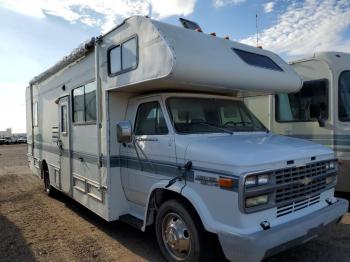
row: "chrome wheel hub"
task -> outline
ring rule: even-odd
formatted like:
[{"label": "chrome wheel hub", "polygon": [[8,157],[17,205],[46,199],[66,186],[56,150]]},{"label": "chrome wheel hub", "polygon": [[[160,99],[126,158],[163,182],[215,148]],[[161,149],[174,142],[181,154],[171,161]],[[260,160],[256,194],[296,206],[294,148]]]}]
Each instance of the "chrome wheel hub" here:
[{"label": "chrome wheel hub", "polygon": [[185,260],[189,256],[191,248],[191,244],[189,232],[187,226],[181,218],[180,216],[174,213],[169,213],[164,217],[162,225],[162,233],[163,241],[167,249],[172,256],[177,260]]}]

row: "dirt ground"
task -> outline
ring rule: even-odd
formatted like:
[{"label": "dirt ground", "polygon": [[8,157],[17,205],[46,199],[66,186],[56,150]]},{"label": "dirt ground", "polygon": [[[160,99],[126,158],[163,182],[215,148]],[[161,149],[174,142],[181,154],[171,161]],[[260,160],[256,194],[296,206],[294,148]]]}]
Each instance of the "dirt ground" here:
[{"label": "dirt ground", "polygon": [[[164,261],[159,251],[153,231],[143,233],[129,226],[119,222],[108,223],[66,196],[58,194],[53,198],[46,196],[43,191],[40,179],[32,175],[27,165],[25,145],[0,145],[0,261]],[[268,261],[350,261],[350,217],[348,213],[339,225],[328,230],[318,238],[273,257]],[[216,262],[220,262],[223,258],[216,258]]]}]

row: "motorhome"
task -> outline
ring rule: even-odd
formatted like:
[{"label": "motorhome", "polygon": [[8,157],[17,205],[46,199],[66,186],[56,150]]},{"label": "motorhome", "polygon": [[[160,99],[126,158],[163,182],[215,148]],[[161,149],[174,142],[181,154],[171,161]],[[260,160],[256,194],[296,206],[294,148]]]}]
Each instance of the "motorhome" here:
[{"label": "motorhome", "polygon": [[339,172],[336,190],[342,192],[350,192],[350,54],[338,52],[319,52],[310,57],[291,62],[289,63],[303,79],[304,83],[300,91],[293,93],[281,93],[276,95],[251,97],[244,98],[248,106],[267,127],[275,133],[310,140],[330,147],[334,150],[339,163]]},{"label": "motorhome", "polygon": [[31,81],[26,91],[28,146],[28,157],[32,171],[42,179],[45,191],[50,195],[54,189],[64,193],[108,221],[120,220],[144,231],[153,224],[155,233],[161,252],[168,261],[207,261],[215,251],[211,241],[218,241],[226,258],[237,261],[257,261],[315,237],[325,226],[338,222],[347,211],[348,201],[334,197],[337,169],[334,152],[327,147],[308,141],[272,134],[243,104],[244,96],[265,93],[297,92],[302,87],[302,80],[290,66],[274,53],[249,46],[187,28],[179,27],[135,15],[104,35],[90,40]]}]

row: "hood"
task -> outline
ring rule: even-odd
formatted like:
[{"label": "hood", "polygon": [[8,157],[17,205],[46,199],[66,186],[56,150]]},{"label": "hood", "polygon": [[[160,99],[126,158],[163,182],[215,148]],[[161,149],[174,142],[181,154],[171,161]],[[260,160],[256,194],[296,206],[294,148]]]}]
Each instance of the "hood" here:
[{"label": "hood", "polygon": [[269,133],[270,134],[235,134],[231,136],[224,136],[202,137],[193,139],[189,144],[186,151],[185,159],[194,161],[233,166],[254,166],[283,161],[285,163],[290,160],[303,159],[307,158],[309,162],[311,157],[316,156],[316,161],[320,155],[332,155],[333,151],[329,148],[309,141],[290,137],[277,135]]}]

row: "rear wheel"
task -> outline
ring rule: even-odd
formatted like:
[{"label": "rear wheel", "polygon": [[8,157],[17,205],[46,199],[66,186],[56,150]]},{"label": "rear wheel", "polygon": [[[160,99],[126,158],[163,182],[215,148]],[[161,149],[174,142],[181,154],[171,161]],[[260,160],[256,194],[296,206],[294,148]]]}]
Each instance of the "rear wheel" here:
[{"label": "rear wheel", "polygon": [[175,200],[169,200],[162,204],[158,211],[156,219],[156,225],[155,225],[158,244],[163,254],[168,261],[183,261],[187,262],[192,261],[194,262],[199,261],[209,261],[206,233],[197,215],[193,211],[191,207]]},{"label": "rear wheel", "polygon": [[41,172],[42,172],[43,176],[44,188],[45,193],[50,196],[52,196],[53,192],[53,189],[51,185],[50,184],[49,172],[47,168],[44,167]]}]

